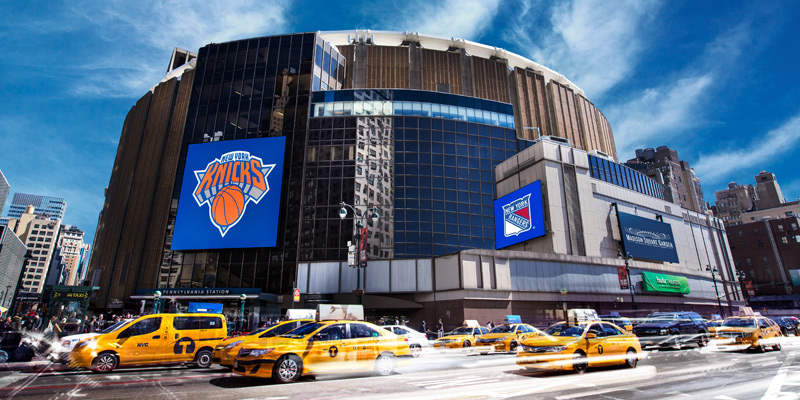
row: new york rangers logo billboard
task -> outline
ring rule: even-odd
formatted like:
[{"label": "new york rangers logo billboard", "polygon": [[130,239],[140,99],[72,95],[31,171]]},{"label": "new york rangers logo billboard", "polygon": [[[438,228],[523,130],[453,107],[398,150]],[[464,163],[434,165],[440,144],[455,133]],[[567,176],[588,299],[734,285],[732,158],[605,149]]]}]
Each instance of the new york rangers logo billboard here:
[{"label": "new york rangers logo billboard", "polygon": [[545,235],[541,190],[541,182],[537,181],[494,201],[495,234],[496,248],[499,249],[537,237]]},{"label": "new york rangers logo billboard", "polygon": [[266,247],[276,246],[285,141],[283,137],[218,142],[189,145],[171,250]]}]

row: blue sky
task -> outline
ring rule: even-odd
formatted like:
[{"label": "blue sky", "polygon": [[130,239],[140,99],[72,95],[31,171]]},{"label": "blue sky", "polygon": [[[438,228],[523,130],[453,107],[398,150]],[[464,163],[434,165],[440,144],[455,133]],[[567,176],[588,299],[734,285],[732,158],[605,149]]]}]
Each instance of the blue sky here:
[{"label": "blue sky", "polygon": [[164,1],[76,1],[62,2],[34,2],[4,1],[0,3],[0,132],[0,167],[15,192],[60,196],[69,202],[65,222],[79,226],[92,240],[112,168],[124,117],[136,100],[163,77],[173,46],[196,50],[204,44],[272,34],[322,30],[365,29],[411,31],[475,41],[520,54],[561,73],[584,90],[588,98],[607,115],[614,132],[621,161],[633,157],[634,148],[668,145],[697,170],[707,201],[713,202],[713,191],[725,188],[728,182],[754,183],[753,178],[762,168],[776,174],[788,201],[800,197],[800,175],[795,151],[800,143],[800,48],[800,8],[796,2],[668,1],[440,1],[226,1],[222,2]]}]

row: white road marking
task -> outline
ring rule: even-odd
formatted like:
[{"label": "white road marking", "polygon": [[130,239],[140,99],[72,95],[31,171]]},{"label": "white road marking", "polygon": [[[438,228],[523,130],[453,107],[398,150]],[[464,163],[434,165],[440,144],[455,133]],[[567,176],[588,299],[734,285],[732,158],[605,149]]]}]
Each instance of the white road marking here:
[{"label": "white road marking", "polygon": [[762,399],[763,400],[795,399],[797,398],[797,393],[782,392],[782,387],[786,380],[790,370],[794,369],[796,372],[798,368],[792,366],[799,352],[793,351],[787,357],[770,384],[768,389]]},{"label": "white road marking", "polygon": [[11,375],[0,377],[0,387],[5,387],[15,383],[20,380],[24,379],[25,377],[24,375],[17,371],[13,371]]}]

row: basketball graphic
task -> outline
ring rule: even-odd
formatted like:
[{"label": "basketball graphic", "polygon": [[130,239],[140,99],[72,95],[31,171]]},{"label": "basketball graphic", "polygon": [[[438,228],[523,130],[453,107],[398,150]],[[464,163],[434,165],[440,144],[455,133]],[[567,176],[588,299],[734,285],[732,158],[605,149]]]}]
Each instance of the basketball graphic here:
[{"label": "basketball graphic", "polygon": [[237,221],[242,214],[244,208],[245,200],[242,190],[237,185],[226,185],[216,195],[212,203],[212,215],[215,222],[222,227],[226,227]]},{"label": "basketball graphic", "polygon": [[267,178],[276,164],[264,164],[261,158],[253,155],[246,151],[241,150],[226,153],[208,163],[204,169],[194,171],[197,182],[193,195],[199,207],[209,205],[209,217],[211,222],[219,231],[223,238],[227,231],[243,219],[248,203],[258,204],[269,190]]}]

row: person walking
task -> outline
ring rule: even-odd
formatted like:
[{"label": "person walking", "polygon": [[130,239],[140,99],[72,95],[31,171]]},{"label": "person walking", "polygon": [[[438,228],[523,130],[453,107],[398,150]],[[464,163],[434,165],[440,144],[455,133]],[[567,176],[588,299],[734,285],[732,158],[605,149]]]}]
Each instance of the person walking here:
[{"label": "person walking", "polygon": [[437,329],[437,337],[440,338],[443,336],[444,331],[444,327],[443,323],[441,319],[438,320]]}]

